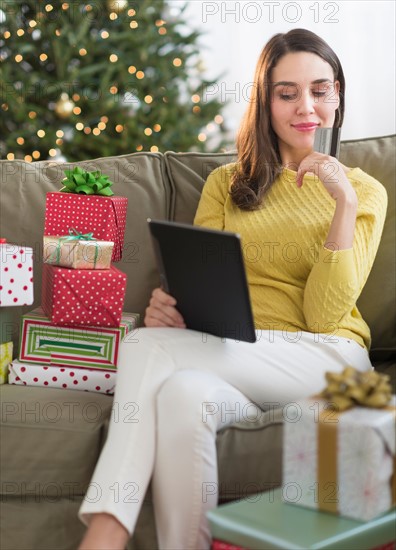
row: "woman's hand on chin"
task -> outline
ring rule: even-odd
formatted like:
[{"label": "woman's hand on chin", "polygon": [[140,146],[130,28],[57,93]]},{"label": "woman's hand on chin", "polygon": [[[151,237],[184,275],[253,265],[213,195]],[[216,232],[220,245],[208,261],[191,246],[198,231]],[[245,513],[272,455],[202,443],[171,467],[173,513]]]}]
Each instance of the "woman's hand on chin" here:
[{"label": "woman's hand on chin", "polygon": [[302,187],[304,174],[308,172],[317,176],[327,191],[334,200],[353,202],[357,202],[357,198],[356,193],[346,175],[346,167],[339,162],[337,158],[317,152],[312,152],[302,160],[297,171],[297,176],[296,183],[298,187]]},{"label": "woman's hand on chin", "polygon": [[157,288],[153,290],[149,305],[146,309],[145,314],[144,323],[146,327],[170,327],[185,328],[186,326],[183,318],[176,308],[176,300],[171,296],[160,288]]}]

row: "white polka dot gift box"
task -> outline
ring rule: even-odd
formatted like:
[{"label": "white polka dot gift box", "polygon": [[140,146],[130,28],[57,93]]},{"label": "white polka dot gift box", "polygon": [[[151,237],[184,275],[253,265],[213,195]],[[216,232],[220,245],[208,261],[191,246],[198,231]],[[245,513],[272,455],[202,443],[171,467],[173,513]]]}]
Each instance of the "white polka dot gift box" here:
[{"label": "white polka dot gift box", "polygon": [[92,232],[96,239],[115,242],[112,257],[112,263],[121,260],[124,240],[128,199],[124,197],[104,197],[96,195],[84,195],[72,193],[56,192],[49,192],[46,196],[46,202],[44,235],[55,236],[62,236],[68,234],[69,230],[73,228],[80,233],[84,234]]},{"label": "white polka dot gift box", "polygon": [[386,512],[395,505],[396,493],[395,451],[396,441],[396,395],[387,406],[378,409],[361,406],[355,406],[343,412],[333,411],[325,399],[314,397],[289,404],[284,426],[283,453],[283,497],[286,502],[337,514],[362,521],[368,521]]},{"label": "white polka dot gift box", "polygon": [[116,372],[112,371],[69,367],[35,365],[14,360],[9,366],[9,384],[58,388],[63,389],[70,389],[103,393],[113,395],[116,382]]},{"label": "white polka dot gift box", "polygon": [[32,304],[34,300],[33,289],[33,252],[32,248],[6,242],[5,239],[0,239],[0,307],[9,306],[20,306]]},{"label": "white polka dot gift box", "polygon": [[40,307],[22,316],[20,337],[19,360],[23,363],[37,363],[45,366],[54,365],[112,370],[116,370],[120,343],[124,338],[132,345],[138,342],[137,329],[140,314],[128,313],[124,312],[122,318],[120,326],[116,327],[101,328],[89,326],[81,327],[66,327],[53,325]]},{"label": "white polka dot gift box", "polygon": [[73,326],[83,326],[116,327],[120,324],[126,289],[127,275],[113,266],[106,270],[87,270],[71,269],[44,264],[42,275],[42,293],[41,304],[44,312],[54,325]]}]

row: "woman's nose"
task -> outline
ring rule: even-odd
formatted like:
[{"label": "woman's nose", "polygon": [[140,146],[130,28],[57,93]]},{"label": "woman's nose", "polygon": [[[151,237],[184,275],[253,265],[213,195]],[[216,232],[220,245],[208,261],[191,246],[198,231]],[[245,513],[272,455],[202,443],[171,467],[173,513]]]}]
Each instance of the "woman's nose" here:
[{"label": "woman's nose", "polygon": [[298,100],[296,104],[297,112],[299,114],[306,114],[313,113],[315,110],[315,105],[314,96],[313,98],[309,92],[300,91]]}]

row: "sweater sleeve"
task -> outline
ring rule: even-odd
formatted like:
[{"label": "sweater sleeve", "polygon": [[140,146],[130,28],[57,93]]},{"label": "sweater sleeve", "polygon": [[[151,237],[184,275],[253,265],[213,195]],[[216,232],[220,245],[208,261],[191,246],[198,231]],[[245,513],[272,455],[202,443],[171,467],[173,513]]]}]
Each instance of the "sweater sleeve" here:
[{"label": "sweater sleeve", "polygon": [[213,229],[224,230],[224,209],[230,183],[231,165],[226,165],[218,168],[211,172],[204,185],[203,189],[194,220],[194,225],[201,225]]},{"label": "sweater sleeve", "polygon": [[324,332],[334,331],[345,315],[353,309],[370,273],[379,245],[385,220],[387,205],[387,194],[385,188],[378,182],[359,169],[355,169],[349,178],[357,191],[358,197],[358,210],[355,229],[353,247],[348,249],[332,251],[323,246],[320,251],[305,285],[303,309],[308,329],[313,331]]}]

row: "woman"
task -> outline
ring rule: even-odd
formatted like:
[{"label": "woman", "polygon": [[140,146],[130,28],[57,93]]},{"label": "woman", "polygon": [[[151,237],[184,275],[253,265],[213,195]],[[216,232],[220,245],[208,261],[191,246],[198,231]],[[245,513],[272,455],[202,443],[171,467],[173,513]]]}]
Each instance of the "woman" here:
[{"label": "woman", "polygon": [[[222,340],[209,335],[204,343],[200,333],[186,329],[174,299],[160,289],[154,289],[137,344],[122,344],[115,401],[121,409],[134,402],[140,408],[133,422],[112,422],[107,441],[92,479],[100,490],[93,499],[88,493],[80,511],[80,518],[90,526],[79,549],[123,549],[132,534],[147,487],[152,482],[156,526],[160,549],[209,549],[210,537],[205,512],[217,504],[216,495],[202,499],[203,483],[217,483],[216,432],[233,420],[233,415],[223,415],[220,410],[234,410],[276,401],[283,405],[322,390],[326,370],[341,371],[348,363],[363,371],[372,369],[368,354],[371,335],[355,304],[370,271],[378,247],[385,216],[387,197],[383,186],[358,168],[345,167],[335,158],[312,151],[315,128],[341,126],[344,112],[344,75],[338,58],[324,41],[309,31],[299,29],[276,35],[266,44],[258,61],[252,97],[238,137],[238,162],[213,171],[205,184],[194,223],[241,234],[258,339],[255,344]],[[202,415],[203,407],[207,402],[221,404],[218,414]],[[254,258],[247,254],[253,242],[255,249]]]}]

